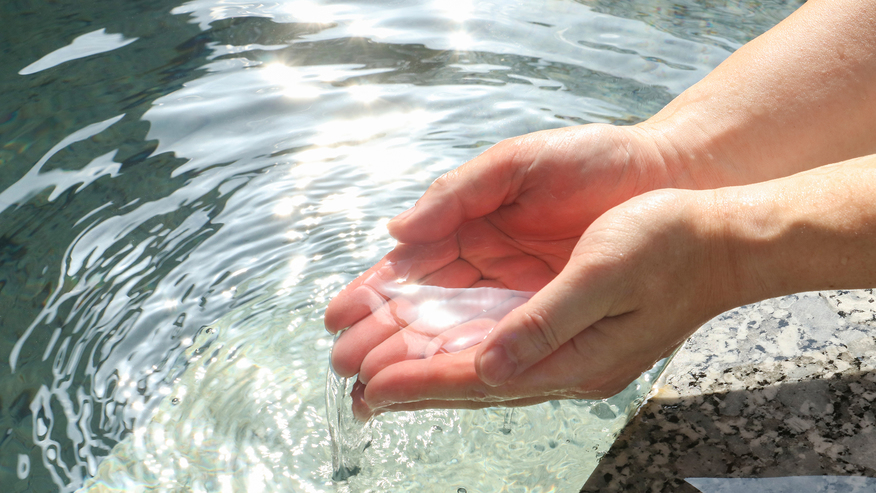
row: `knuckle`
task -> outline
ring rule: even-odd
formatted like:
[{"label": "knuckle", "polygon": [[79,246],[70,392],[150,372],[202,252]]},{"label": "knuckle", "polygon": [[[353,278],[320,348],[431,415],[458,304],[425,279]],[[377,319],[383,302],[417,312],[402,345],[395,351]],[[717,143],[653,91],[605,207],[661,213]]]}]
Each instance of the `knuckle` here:
[{"label": "knuckle", "polygon": [[531,346],[527,348],[527,352],[533,352],[541,356],[544,356],[557,350],[562,343],[559,337],[557,327],[551,321],[549,317],[543,312],[537,310],[524,313],[521,322],[525,332],[528,336],[527,344]]},{"label": "knuckle", "polygon": [[431,188],[438,189],[446,188],[448,183],[449,178],[448,175],[451,172],[445,172],[436,178],[431,184]]},{"label": "knuckle", "polygon": [[462,192],[461,186],[466,180],[461,177],[460,168],[447,172],[436,178],[430,187],[429,192],[435,196],[444,198],[456,202],[457,206],[464,210],[466,202],[466,198]]},{"label": "knuckle", "polygon": [[499,141],[494,144],[488,149],[485,152],[485,154],[495,154],[493,153],[503,154],[508,152],[512,152],[518,148],[523,138],[522,136],[516,136],[514,137],[506,138]]}]

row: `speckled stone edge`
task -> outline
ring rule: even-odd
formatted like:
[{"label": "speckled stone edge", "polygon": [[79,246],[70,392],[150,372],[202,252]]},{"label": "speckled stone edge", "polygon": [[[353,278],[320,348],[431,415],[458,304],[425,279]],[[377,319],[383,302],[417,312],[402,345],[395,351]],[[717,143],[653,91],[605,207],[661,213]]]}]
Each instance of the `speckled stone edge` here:
[{"label": "speckled stone edge", "polygon": [[731,311],[708,323],[684,345],[660,380],[653,395],[623,431],[580,491],[669,492],[698,492],[684,480],[691,477],[760,477],[829,475],[848,476],[876,476],[876,345],[873,290],[804,294],[772,300]]}]

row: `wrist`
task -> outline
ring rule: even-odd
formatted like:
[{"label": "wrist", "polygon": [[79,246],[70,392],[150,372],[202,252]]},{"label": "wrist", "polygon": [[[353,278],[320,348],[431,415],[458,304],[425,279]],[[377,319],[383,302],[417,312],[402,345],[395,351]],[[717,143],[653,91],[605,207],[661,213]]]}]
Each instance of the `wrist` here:
[{"label": "wrist", "polygon": [[712,214],[726,255],[724,268],[731,279],[731,292],[728,296],[737,305],[798,292],[832,289],[848,289],[872,287],[876,282],[876,201],[870,192],[876,184],[876,157],[870,156],[813,170],[788,177],[751,185],[716,190]]},{"label": "wrist", "polygon": [[658,113],[636,126],[655,142],[668,173],[676,178],[678,188],[702,190],[744,185],[764,181],[786,175],[785,166],[777,164],[779,157],[775,151],[782,143],[776,139],[770,140],[762,128],[770,126],[759,111],[732,111],[725,108],[743,104],[744,97],[724,91],[715,91],[711,84],[698,84],[688,89]]},{"label": "wrist", "polygon": [[637,131],[644,135],[651,141],[672,183],[673,188],[696,190],[704,190],[740,184],[745,182],[727,172],[731,168],[718,150],[717,139],[695,120],[701,116],[691,111],[677,111],[669,106],[650,119],[635,126]]},{"label": "wrist", "polygon": [[724,310],[786,294],[780,287],[781,281],[777,279],[780,268],[773,257],[782,250],[779,244],[783,242],[793,222],[782,205],[769,197],[761,184],[720,188],[712,191],[712,200],[704,203],[707,209],[719,255],[713,255],[711,268],[715,276],[713,283],[724,286],[723,296],[726,303]]}]

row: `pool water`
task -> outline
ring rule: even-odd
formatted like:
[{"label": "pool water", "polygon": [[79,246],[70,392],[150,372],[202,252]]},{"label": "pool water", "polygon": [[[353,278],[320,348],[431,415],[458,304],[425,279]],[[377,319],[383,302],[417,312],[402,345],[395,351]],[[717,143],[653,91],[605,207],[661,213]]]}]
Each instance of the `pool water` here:
[{"label": "pool water", "polygon": [[650,384],[644,379],[610,402],[557,402],[515,411],[399,413],[374,421],[357,475],[335,484],[325,404],[325,375],[332,339],[322,328],[321,315],[330,297],[393,246],[384,222],[411,205],[433,179],[505,138],[533,131],[589,122],[631,124],[647,118],[742,45],[793,11],[802,1],[476,1],[164,0],[120,2],[2,1],[0,90],[0,356],[9,364],[0,371],[0,484],[9,492],[146,487],[165,491],[521,491],[533,483],[550,492],[577,487]]}]

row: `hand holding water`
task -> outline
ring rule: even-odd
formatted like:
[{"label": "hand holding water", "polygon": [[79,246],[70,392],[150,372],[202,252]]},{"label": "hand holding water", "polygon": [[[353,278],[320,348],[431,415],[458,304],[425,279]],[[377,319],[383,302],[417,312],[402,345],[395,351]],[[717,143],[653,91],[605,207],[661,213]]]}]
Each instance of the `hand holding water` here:
[{"label": "hand holding water", "polygon": [[[390,231],[402,243],[385,258],[349,285],[328,307],[325,325],[333,332],[350,327],[337,342],[332,355],[333,366],[342,377],[358,373],[362,382],[368,384],[365,399],[375,406],[384,380],[391,382],[394,374],[413,384],[418,379],[403,376],[414,370],[428,381],[430,365],[451,362],[460,373],[454,374],[444,367],[439,371],[451,378],[448,384],[465,393],[424,398],[450,401],[469,395],[478,397],[479,404],[455,402],[421,404],[472,407],[499,400],[514,404],[536,403],[557,392],[578,395],[585,391],[582,386],[570,391],[571,380],[550,386],[544,374],[537,386],[534,381],[495,391],[478,377],[479,371],[487,382],[500,383],[490,377],[491,363],[475,366],[473,361],[482,361],[483,345],[492,346],[499,333],[513,333],[515,329],[497,328],[485,343],[458,354],[437,354],[432,359],[419,359],[411,343],[412,334],[434,349],[443,343],[426,339],[441,334],[445,342],[458,337],[449,332],[416,329],[429,323],[413,308],[422,304],[411,298],[429,292],[416,285],[443,288],[441,308],[446,312],[462,301],[478,301],[480,308],[490,312],[453,330],[467,333],[472,343],[479,342],[508,311],[524,302],[531,292],[547,289],[572,259],[580,238],[596,217],[642,191],[666,185],[657,145],[638,129],[594,125],[539,133],[503,142],[471,162],[436,181],[413,210],[390,222]],[[494,288],[508,299],[494,306],[466,292],[472,288]],[[542,304],[557,294],[549,290],[539,294]],[[536,360],[516,361],[520,372]],[[438,391],[439,383],[426,381],[421,384]],[[605,390],[587,389],[588,395],[596,395]],[[549,344],[541,346],[541,353],[552,349]],[[654,362],[671,344],[652,357]],[[562,290],[563,277],[553,287]],[[406,401],[400,396],[389,400]],[[465,349],[457,342],[455,350]],[[540,358],[533,353],[525,358]]]},{"label": "hand holding water", "polygon": [[[390,233],[400,241],[400,246],[350,284],[329,306],[326,315],[326,326],[332,332],[349,327],[372,312],[373,303],[351,296],[369,278],[386,282],[402,279],[409,284],[416,283],[450,288],[493,287],[522,291],[536,291],[546,285],[565,265],[579,237],[591,222],[605,211],[644,190],[665,185],[656,145],[635,130],[603,125],[593,125],[538,133],[500,143],[472,161],[438,179],[414,208],[389,223]],[[344,375],[356,374],[361,360],[335,356],[335,367]],[[344,351],[343,343],[336,354]]]},{"label": "hand holding water", "polygon": [[[468,223],[448,238],[432,243],[400,245],[367,274],[353,282],[330,306],[326,318],[329,324],[347,321],[355,325],[339,339],[332,357],[336,369],[350,376],[358,371],[365,385],[358,387],[353,411],[362,418],[378,410],[410,410],[435,407],[474,408],[496,405],[526,405],[559,398],[599,398],[614,394],[673,349],[706,320],[728,308],[779,295],[810,290],[866,287],[876,283],[876,209],[871,192],[876,180],[876,154],[763,183],[705,191],[661,190],[641,194],[607,211],[585,230],[562,269],[530,298],[492,287],[500,295],[492,298],[465,297],[466,289],[421,287],[417,284],[460,282],[459,267],[440,268],[461,262]],[[429,327],[429,313],[410,309],[443,292],[449,296],[438,297],[459,316],[446,324],[432,323],[438,331],[415,330],[415,347],[404,334],[406,325],[415,326],[419,316]],[[468,338],[460,345],[445,345],[457,336],[440,337],[458,328]],[[532,278],[523,270],[516,270],[515,283]],[[479,279],[472,284],[499,286],[493,280]],[[491,313],[470,309],[480,306],[497,308]],[[362,287],[368,285],[394,287],[380,291]],[[396,316],[381,318],[382,307]],[[466,321],[481,318],[478,324],[466,327]],[[373,280],[385,276],[396,285]],[[419,221],[415,212],[405,220]]]},{"label": "hand holding water", "polygon": [[[653,117],[633,127],[591,125],[538,133],[506,141],[434,183],[414,208],[388,225],[399,246],[341,293],[326,310],[326,326],[333,332],[352,326],[336,343],[331,362],[342,375],[360,374],[358,414],[365,417],[375,408],[395,410],[429,407],[481,407],[494,404],[523,405],[560,397],[600,397],[618,391],[710,317],[739,304],[804,290],[871,287],[876,281],[874,200],[876,155],[852,160],[876,151],[872,116],[876,110],[876,32],[859,19],[876,16],[876,0],[840,0],[808,3],[773,29],[742,48]],[[412,320],[381,317],[379,307],[410,303],[402,294],[364,289],[369,280],[452,289],[487,287],[537,293],[507,314],[495,310],[475,327],[463,328],[465,342],[453,345],[434,330],[420,352],[410,352],[403,336],[394,336]]]}]

